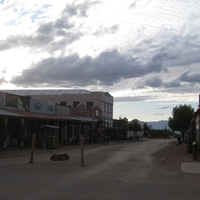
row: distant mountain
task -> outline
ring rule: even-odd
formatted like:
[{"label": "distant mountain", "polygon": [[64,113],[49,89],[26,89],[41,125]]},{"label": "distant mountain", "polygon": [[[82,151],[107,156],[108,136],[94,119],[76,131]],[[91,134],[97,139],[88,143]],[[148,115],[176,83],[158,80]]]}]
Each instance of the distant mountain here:
[{"label": "distant mountain", "polygon": [[148,125],[152,125],[152,129],[166,129],[164,128],[169,129],[170,129],[168,125],[168,121],[161,120],[163,121],[153,122],[147,122]]}]

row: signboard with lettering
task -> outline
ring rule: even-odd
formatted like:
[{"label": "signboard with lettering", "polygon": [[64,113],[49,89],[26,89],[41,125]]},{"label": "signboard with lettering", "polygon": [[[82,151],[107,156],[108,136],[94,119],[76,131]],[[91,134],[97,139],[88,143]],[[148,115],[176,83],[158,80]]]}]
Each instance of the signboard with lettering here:
[{"label": "signboard with lettering", "polygon": [[68,160],[70,158],[69,155],[65,154],[62,154],[58,155],[52,155],[50,158],[50,160],[55,161],[61,161]]},{"label": "signboard with lettering", "polygon": [[17,108],[18,106],[18,96],[11,94],[6,94],[6,99],[5,100],[6,106],[10,107],[14,107]]}]

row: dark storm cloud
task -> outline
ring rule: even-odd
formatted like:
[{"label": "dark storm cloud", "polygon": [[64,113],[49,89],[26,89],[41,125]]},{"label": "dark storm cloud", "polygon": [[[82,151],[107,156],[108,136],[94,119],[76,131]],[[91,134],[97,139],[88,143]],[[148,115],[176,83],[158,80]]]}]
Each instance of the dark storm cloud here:
[{"label": "dark storm cloud", "polygon": [[105,51],[98,56],[94,58],[87,56],[81,59],[78,54],[73,54],[69,56],[65,57],[55,58],[48,58],[41,61],[33,65],[28,69],[23,70],[21,75],[13,77],[11,82],[17,85],[24,86],[38,86],[42,84],[46,84],[52,86],[59,85],[72,86],[102,85],[110,86],[121,81],[122,79],[126,79],[138,77],[141,77],[147,74],[154,73],[160,73],[163,69],[161,64],[152,67],[152,62],[149,64],[143,65],[137,61],[138,60],[132,57],[128,57],[115,51],[109,52]]}]

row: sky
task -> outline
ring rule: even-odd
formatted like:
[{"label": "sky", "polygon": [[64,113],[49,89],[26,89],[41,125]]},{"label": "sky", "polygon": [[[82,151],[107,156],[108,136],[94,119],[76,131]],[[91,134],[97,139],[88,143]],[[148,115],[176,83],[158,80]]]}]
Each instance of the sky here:
[{"label": "sky", "polygon": [[181,104],[191,105],[196,110],[199,104],[199,97],[200,75],[199,69],[200,61],[200,0],[116,0],[57,0],[36,0],[32,1],[22,0],[0,0],[0,89],[43,88],[56,89],[84,89],[92,91],[100,91],[109,92],[114,98],[114,118],[125,117],[130,120],[135,119],[147,122],[152,121],[167,120],[172,114],[172,109]]}]

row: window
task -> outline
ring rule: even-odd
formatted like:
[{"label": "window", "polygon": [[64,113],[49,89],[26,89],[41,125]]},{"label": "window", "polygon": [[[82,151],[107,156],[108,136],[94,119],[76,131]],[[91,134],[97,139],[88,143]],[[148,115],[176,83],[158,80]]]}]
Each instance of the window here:
[{"label": "window", "polygon": [[77,105],[81,102],[73,102],[73,107],[79,106]]},{"label": "window", "polygon": [[87,109],[90,109],[94,107],[94,103],[92,102],[87,102],[86,107],[87,105]]},{"label": "window", "polygon": [[61,100],[60,105],[65,106],[67,106],[67,102],[63,101],[62,102]]}]

